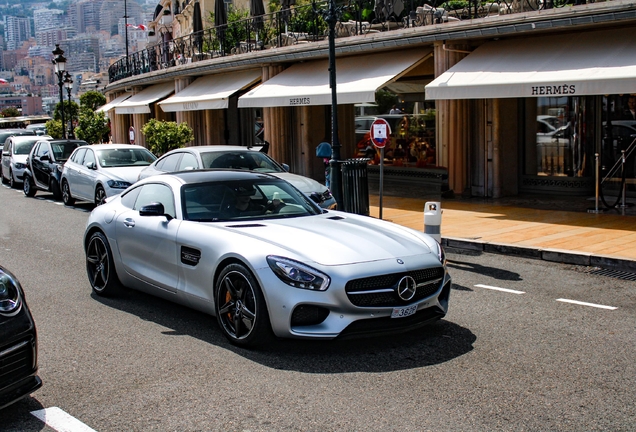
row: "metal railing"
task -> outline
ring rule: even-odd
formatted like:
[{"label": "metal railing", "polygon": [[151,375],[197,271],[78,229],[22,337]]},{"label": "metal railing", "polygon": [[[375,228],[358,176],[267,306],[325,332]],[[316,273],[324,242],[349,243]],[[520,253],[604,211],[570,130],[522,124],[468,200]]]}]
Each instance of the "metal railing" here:
[{"label": "metal railing", "polygon": [[[170,40],[162,40],[115,62],[109,69],[109,83],[133,76],[199,61],[285,46],[321,41],[327,37],[328,26],[323,16],[327,8],[327,1],[316,1],[311,4],[284,10],[256,17],[251,17]],[[525,0],[467,1],[459,0],[444,2],[440,0],[404,0],[404,9],[399,13],[381,5],[394,3],[389,0],[351,0],[338,6],[341,18],[335,29],[335,36],[339,38],[393,30],[408,27],[416,27],[447,22],[560,7],[567,5],[586,3],[580,0]]]}]

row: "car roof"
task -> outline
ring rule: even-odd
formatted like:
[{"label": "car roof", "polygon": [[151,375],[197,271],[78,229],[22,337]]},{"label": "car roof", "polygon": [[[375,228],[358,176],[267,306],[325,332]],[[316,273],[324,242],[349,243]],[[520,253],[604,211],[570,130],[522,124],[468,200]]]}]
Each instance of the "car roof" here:
[{"label": "car roof", "polygon": [[[162,174],[158,177],[168,176],[180,179],[184,183],[199,183],[213,181],[227,181],[264,179],[281,180],[279,177],[265,173],[244,170],[222,169],[205,169],[201,170],[193,170]],[[152,177],[148,177],[148,179],[157,178],[157,176]]]},{"label": "car roof", "polygon": [[144,147],[139,145],[127,144],[89,144],[79,147],[82,148],[89,148],[110,149],[114,149],[131,148],[149,150]]},{"label": "car roof", "polygon": [[6,139],[10,139],[15,142],[30,141],[36,141],[34,142],[47,140],[45,136],[31,135],[14,135],[16,136],[11,136]]},{"label": "car roof", "polygon": [[177,149],[172,150],[166,154],[185,150],[192,151],[200,153],[205,152],[209,152],[236,151],[258,151],[258,147],[252,147],[232,145],[226,145],[221,144],[217,145],[211,145],[197,146],[185,147]]},{"label": "car roof", "polygon": [[79,143],[82,145],[88,145],[88,143],[87,142],[82,140],[66,139],[54,139],[46,140],[48,139],[43,139],[43,141],[48,141],[52,143],[64,143],[66,142]]}]

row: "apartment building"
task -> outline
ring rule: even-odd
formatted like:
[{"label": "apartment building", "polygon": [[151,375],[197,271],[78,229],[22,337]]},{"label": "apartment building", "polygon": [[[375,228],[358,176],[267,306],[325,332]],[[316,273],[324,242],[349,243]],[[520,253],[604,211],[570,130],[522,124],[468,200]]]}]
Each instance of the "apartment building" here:
[{"label": "apartment building", "polygon": [[31,36],[31,20],[27,17],[5,16],[4,19],[4,34],[7,50],[14,50],[20,48],[25,40],[26,42]]}]

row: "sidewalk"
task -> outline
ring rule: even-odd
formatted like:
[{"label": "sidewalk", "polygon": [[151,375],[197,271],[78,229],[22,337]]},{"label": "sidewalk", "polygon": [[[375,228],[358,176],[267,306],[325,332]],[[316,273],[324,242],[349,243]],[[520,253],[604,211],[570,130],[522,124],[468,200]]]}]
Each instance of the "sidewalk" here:
[{"label": "sidewalk", "polygon": [[[587,212],[587,207],[594,207],[594,202],[587,202],[581,198],[569,201],[565,199],[542,202],[530,199],[489,200],[479,199],[451,199],[442,201],[442,222],[441,226],[442,244],[446,247],[520,256],[570,264],[592,266],[621,271],[636,273],[636,208],[630,207],[624,216],[617,211],[597,214]],[[424,208],[425,200],[383,196],[383,219],[421,231],[424,231]],[[379,217],[379,196],[370,195],[370,216]]]}]

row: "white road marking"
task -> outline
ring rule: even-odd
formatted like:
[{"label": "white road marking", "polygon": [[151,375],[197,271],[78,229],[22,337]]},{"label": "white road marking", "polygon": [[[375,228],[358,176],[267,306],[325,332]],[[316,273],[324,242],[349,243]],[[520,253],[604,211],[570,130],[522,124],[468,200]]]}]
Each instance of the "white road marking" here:
[{"label": "white road marking", "polygon": [[481,288],[499,291],[515,294],[525,294],[525,292],[503,288],[485,285],[481,284],[478,284],[474,286],[476,287],[480,287]]},{"label": "white road marking", "polygon": [[556,299],[556,301],[568,303],[585,306],[600,308],[602,309],[615,310],[618,308],[616,307],[610,306],[591,303],[583,302],[574,300],[559,298],[561,299]]},{"label": "white road marking", "polygon": [[57,407],[52,407],[41,410],[33,411],[30,413],[50,427],[59,432],[96,432],[96,431]]}]

